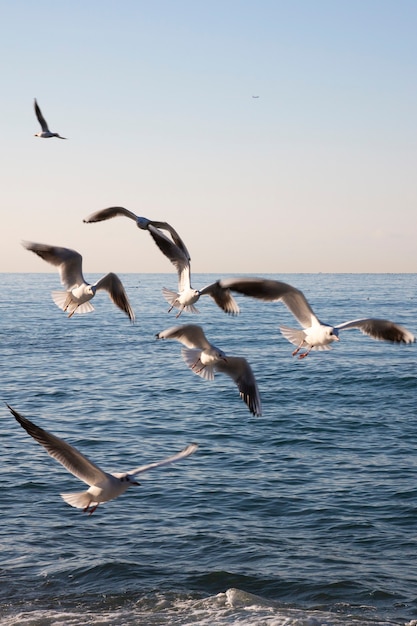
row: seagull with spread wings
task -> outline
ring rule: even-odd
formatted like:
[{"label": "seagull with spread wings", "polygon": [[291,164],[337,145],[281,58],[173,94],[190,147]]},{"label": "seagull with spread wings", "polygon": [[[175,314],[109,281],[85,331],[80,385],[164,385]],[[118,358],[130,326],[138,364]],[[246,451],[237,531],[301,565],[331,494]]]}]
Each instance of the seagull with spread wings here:
[{"label": "seagull with spread wings", "polygon": [[35,134],[34,136],[42,138],[49,138],[56,137],[62,139],[68,139],[61,136],[57,133],[54,133],[50,131],[37,102],[36,97],[34,100],[34,107],[37,118],[41,126],[42,131]]},{"label": "seagull with spread wings", "polygon": [[111,207],[96,211],[88,216],[82,221],[85,223],[93,223],[108,220],[118,216],[124,216],[132,220],[136,223],[137,227],[143,230],[149,230],[149,226],[169,232],[173,241],[183,252],[188,258],[190,261],[190,256],[186,247],[183,241],[176,231],[169,223],[162,221],[151,220],[145,217],[139,216],[124,207],[116,206]]},{"label": "seagull with spread wings", "polygon": [[89,486],[85,492],[61,493],[61,497],[70,505],[76,508],[80,508],[91,515],[100,504],[116,498],[122,494],[131,486],[136,486],[140,484],[134,479],[138,474],[174,463],[191,455],[197,450],[198,444],[192,443],[176,454],[160,461],[147,464],[124,473],[107,473],[101,469],[70,444],[41,428],[20,414],[7,404],[7,406],[11,413],[26,432],[45,448],[48,454],[62,465],[71,473]]},{"label": "seagull with spread wings", "polygon": [[279,327],[283,335],[290,343],[296,346],[293,356],[299,353],[301,349],[306,348],[306,351],[299,354],[299,358],[304,358],[313,350],[330,350],[332,342],[339,341],[339,332],[348,329],[357,329],[374,339],[407,344],[415,342],[415,338],[413,334],[403,327],[389,320],[374,318],[362,318],[348,321],[333,326],[320,321],[313,311],[304,294],[296,288],[286,283],[268,279],[252,277],[244,278],[237,278],[221,279],[219,283],[221,288],[266,301],[282,301],[302,326],[302,329],[294,329],[283,326]]},{"label": "seagull with spread wings", "polygon": [[163,288],[163,295],[170,305],[169,312],[174,308],[178,309],[177,318],[185,311],[198,314],[198,310],[194,305],[202,295],[209,295],[224,312],[231,315],[237,315],[239,312],[239,308],[229,289],[221,287],[221,281],[216,281],[201,289],[194,289],[191,285],[191,266],[189,257],[181,246],[179,246],[172,241],[160,230],[150,225],[148,229],[155,242],[162,252],[171,262],[177,270],[178,278],[178,292]]},{"label": "seagull with spread wings", "polygon": [[227,355],[221,350],[208,341],[202,328],[197,325],[188,324],[169,328],[155,335],[159,339],[175,339],[179,341],[185,346],[182,350],[183,359],[189,368],[196,374],[207,380],[213,380],[215,372],[225,373],[233,379],[239,390],[240,396],[246,404],[253,415],[262,416],[262,410],[261,401],[256,380],[251,367],[245,358]]},{"label": "seagull with spread wings", "polygon": [[68,317],[72,317],[73,313],[82,314],[95,310],[90,301],[95,295],[98,290],[106,290],[114,304],[119,308],[134,322],[135,316],[122,283],[116,274],[108,273],[96,282],[92,284],[86,282],[82,272],[82,255],[71,249],[32,242],[22,242],[23,246],[51,264],[57,266],[60,274],[61,282],[65,287],[67,291],[52,291],[53,300],[57,306],[68,313]]}]

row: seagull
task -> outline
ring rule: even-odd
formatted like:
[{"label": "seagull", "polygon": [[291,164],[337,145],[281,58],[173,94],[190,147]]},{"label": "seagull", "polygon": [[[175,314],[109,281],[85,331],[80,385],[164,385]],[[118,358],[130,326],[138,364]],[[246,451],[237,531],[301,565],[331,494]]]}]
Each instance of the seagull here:
[{"label": "seagull", "polygon": [[190,259],[185,250],[172,241],[159,229],[149,225],[148,229],[155,242],[162,252],[171,262],[176,267],[178,275],[178,292],[173,291],[164,287],[162,291],[165,298],[170,304],[169,312],[174,308],[178,308],[177,319],[184,310],[193,313],[200,313],[194,305],[202,295],[209,295],[224,312],[231,315],[235,315],[239,314],[239,308],[229,289],[221,288],[221,281],[217,281],[199,290],[195,289],[191,286],[191,270]]},{"label": "seagull", "polygon": [[72,474],[88,485],[89,489],[83,492],[61,493],[61,497],[70,505],[76,508],[80,508],[91,515],[100,504],[111,500],[121,495],[132,485],[137,486],[141,484],[134,480],[136,475],[154,468],[165,466],[185,458],[194,453],[198,448],[198,444],[192,443],[176,454],[160,461],[141,466],[128,472],[120,473],[108,473],[102,470],[75,448],[68,443],[39,427],[16,411],[7,404],[9,410],[24,430],[46,449],[47,453],[62,465]]},{"label": "seagull", "polygon": [[107,220],[117,216],[125,216],[136,222],[138,228],[145,230],[149,230],[150,225],[156,228],[168,231],[170,234],[175,244],[182,250],[190,261],[190,256],[184,243],[176,231],[169,223],[159,221],[151,220],[147,218],[139,216],[124,207],[114,206],[94,212],[83,220],[84,223],[92,223]]},{"label": "seagull", "polygon": [[[389,320],[373,318],[364,318],[352,320],[333,326],[320,321],[315,314],[303,293],[294,287],[286,283],[268,279],[251,277],[247,278],[239,278],[221,279],[219,283],[221,288],[266,301],[282,301],[299,322],[304,329],[293,329],[281,325],[280,330],[284,337],[297,348],[292,352],[293,356],[299,354],[299,358],[304,358],[313,350],[330,350],[332,342],[339,341],[339,331],[355,328],[374,339],[408,344],[416,341],[413,334],[401,326]],[[305,347],[306,351],[299,353]]]},{"label": "seagull", "polygon": [[182,355],[188,367],[196,374],[207,380],[213,380],[215,371],[224,373],[231,377],[237,385],[241,398],[247,405],[251,413],[256,416],[262,416],[261,401],[255,377],[249,364],[244,357],[227,356],[224,352],[209,342],[206,337],[202,328],[197,325],[190,324],[168,328],[155,336],[159,339],[176,339],[186,346],[182,351]]},{"label": "seagull", "polygon": [[34,136],[44,138],[49,138],[56,137],[62,139],[68,139],[61,136],[57,133],[53,133],[50,131],[46,122],[38,105],[36,98],[35,97],[34,104],[35,112],[38,120],[41,126],[42,130],[41,132],[35,134]]},{"label": "seagull", "polygon": [[114,303],[128,316],[133,324],[135,317],[134,312],[129,302],[122,283],[116,274],[110,272],[93,284],[86,283],[82,273],[82,256],[74,250],[66,248],[31,242],[22,242],[23,246],[53,265],[58,266],[61,282],[65,287],[67,291],[52,291],[52,298],[56,305],[64,311],[68,311],[68,317],[72,317],[74,313],[81,314],[90,312],[95,309],[90,302],[98,290],[106,290]]}]

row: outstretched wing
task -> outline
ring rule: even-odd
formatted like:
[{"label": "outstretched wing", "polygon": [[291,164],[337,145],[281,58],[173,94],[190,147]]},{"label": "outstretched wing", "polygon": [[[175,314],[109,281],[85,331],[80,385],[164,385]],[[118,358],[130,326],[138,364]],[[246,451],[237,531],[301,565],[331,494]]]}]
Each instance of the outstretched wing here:
[{"label": "outstretched wing", "polygon": [[49,132],[49,129],[47,124],[42,114],[37,102],[36,97],[34,100],[34,107],[37,118],[41,126],[43,132]]},{"label": "outstretched wing", "polygon": [[160,467],[174,463],[189,456],[195,452],[199,448],[197,443],[190,444],[178,453],[172,456],[157,462],[156,462],[141,466],[133,470],[128,472],[129,475],[136,475],[154,468]]},{"label": "outstretched wing", "polygon": [[210,349],[212,347],[205,335],[203,330],[200,326],[191,324],[179,326],[174,326],[162,331],[155,336],[159,339],[176,339],[189,348],[197,348],[200,350]]},{"label": "outstretched wing", "polygon": [[66,468],[72,474],[90,486],[106,479],[107,475],[96,465],[76,449],[66,442],[37,426],[29,420],[21,415],[10,406],[6,405],[17,421],[26,431],[31,436],[41,445],[45,448],[48,454]]},{"label": "outstretched wing", "polygon": [[217,371],[222,372],[230,376],[234,381],[238,387],[241,398],[246,404],[253,415],[258,416],[262,416],[262,408],[260,396],[256,380],[252,370],[245,358],[241,357],[233,357],[227,356],[227,360],[220,360],[213,366]]},{"label": "outstretched wing", "polygon": [[116,207],[111,207],[97,211],[91,214],[82,221],[85,223],[91,223],[95,222],[104,221],[122,215],[127,217],[131,219],[136,222],[137,221],[137,217],[134,213],[123,207],[114,206]]},{"label": "outstretched wing", "polygon": [[101,278],[95,285],[97,290],[105,290],[108,292],[111,299],[122,311],[128,315],[129,319],[133,322],[135,321],[135,315],[127,296],[123,284],[117,275],[113,273],[109,273]]},{"label": "outstretched wing", "polygon": [[407,344],[415,342],[416,340],[413,334],[403,327],[391,321],[383,319],[366,318],[349,321],[335,326],[336,329],[341,330],[356,328],[365,334],[375,339],[389,341],[396,343],[403,343]]},{"label": "outstretched wing", "polygon": [[53,246],[44,244],[24,241],[22,244],[25,248],[33,252],[39,256],[44,260],[55,266],[58,266],[61,282],[67,289],[71,289],[85,282],[82,272],[82,256],[74,250],[62,247]]},{"label": "outstretched wing", "polygon": [[296,318],[303,327],[308,328],[319,321],[304,295],[301,291],[286,283],[269,279],[250,277],[248,278],[239,278],[221,279],[219,282],[221,287],[226,288],[244,295],[267,301],[282,301]]},{"label": "outstretched wing", "polygon": [[240,313],[240,309],[229,288],[226,288],[221,285],[221,281],[217,281],[209,285],[200,290],[200,295],[207,295],[211,296],[216,303],[222,310],[230,315],[237,315]]},{"label": "outstretched wing", "polygon": [[185,289],[190,287],[191,282],[190,271],[190,264],[188,252],[187,252],[172,241],[160,230],[151,225],[150,225],[148,229],[156,244],[164,255],[167,257],[177,270],[178,276],[179,292],[181,292]]}]

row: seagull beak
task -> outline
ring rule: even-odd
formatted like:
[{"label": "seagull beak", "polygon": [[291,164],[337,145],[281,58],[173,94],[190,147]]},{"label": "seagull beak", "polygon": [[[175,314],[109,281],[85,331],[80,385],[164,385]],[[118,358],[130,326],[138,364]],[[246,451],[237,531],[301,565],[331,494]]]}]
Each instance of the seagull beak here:
[{"label": "seagull beak", "polygon": [[135,481],[132,481],[131,484],[135,486],[140,486],[140,483]]}]

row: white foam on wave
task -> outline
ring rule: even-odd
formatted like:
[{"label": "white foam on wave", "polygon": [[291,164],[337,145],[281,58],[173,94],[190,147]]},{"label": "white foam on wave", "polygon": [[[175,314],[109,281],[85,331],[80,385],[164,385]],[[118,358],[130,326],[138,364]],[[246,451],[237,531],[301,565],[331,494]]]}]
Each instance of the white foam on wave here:
[{"label": "white foam on wave", "polygon": [[[186,596],[173,595],[169,597],[159,594],[123,604],[117,602],[113,608],[107,606],[100,611],[82,605],[78,600],[73,610],[40,609],[24,611],[2,617],[1,622],[2,626],[78,626],[82,624],[106,626],[178,626],[185,626],[195,624],[199,626],[398,626],[398,622],[384,621],[361,616],[358,610],[341,614],[309,609],[299,609],[291,608],[239,589],[232,588],[223,593],[201,599],[197,599]],[[411,621],[407,626],[417,626],[417,622]]]}]

